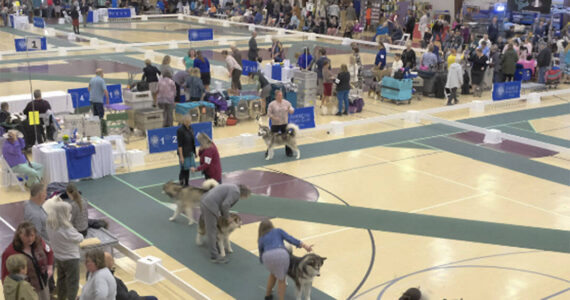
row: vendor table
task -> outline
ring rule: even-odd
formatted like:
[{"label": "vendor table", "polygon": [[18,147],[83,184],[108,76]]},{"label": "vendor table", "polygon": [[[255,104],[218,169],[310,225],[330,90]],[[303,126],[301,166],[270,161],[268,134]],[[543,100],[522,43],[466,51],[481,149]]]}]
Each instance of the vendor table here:
[{"label": "vendor table", "polygon": [[28,16],[23,15],[19,15],[11,14],[9,17],[10,22],[10,26],[13,28],[22,28],[23,24],[29,24]]},{"label": "vendor table", "polygon": [[[49,92],[42,93],[42,98],[50,103],[52,110],[53,114],[64,113],[73,113],[74,110],[72,102],[71,95],[64,91],[53,91]],[[29,94],[23,94],[19,95],[15,95],[0,97],[0,103],[5,102],[9,103],[9,110],[12,112],[22,112],[26,106],[28,102],[32,101],[32,96]]]},{"label": "vendor table", "polygon": [[[62,143],[52,142],[34,146],[32,150],[33,161],[44,165],[44,177],[46,183],[59,182],[69,182],[66,153]],[[92,137],[91,142],[95,148],[95,153],[91,157],[91,178],[95,179],[108,175],[114,174],[112,146],[110,142],[104,140],[96,137]]]}]

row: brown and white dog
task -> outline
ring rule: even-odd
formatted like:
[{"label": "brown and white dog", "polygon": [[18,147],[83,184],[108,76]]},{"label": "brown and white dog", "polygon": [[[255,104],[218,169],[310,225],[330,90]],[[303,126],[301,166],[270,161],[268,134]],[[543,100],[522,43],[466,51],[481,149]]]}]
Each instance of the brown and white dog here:
[{"label": "brown and white dog", "polygon": [[188,225],[192,225],[196,222],[193,217],[192,209],[200,206],[200,200],[203,195],[219,183],[213,179],[208,179],[202,183],[202,187],[196,187],[190,186],[184,187],[177,183],[170,181],[163,185],[163,192],[176,201],[176,209],[173,215],[168,220],[173,221],[179,216],[181,212],[185,213],[189,221]]},{"label": "brown and white dog", "polygon": [[[223,217],[218,217],[217,232],[217,244],[220,251],[220,256],[225,258],[226,254],[226,250],[229,253],[233,253],[229,237],[232,232],[241,227],[242,223],[241,217],[237,214],[233,213],[230,213],[228,219],[224,219]],[[199,219],[199,223],[198,230],[196,238],[196,245],[202,245],[204,237],[207,234],[204,220],[201,214]]]}]

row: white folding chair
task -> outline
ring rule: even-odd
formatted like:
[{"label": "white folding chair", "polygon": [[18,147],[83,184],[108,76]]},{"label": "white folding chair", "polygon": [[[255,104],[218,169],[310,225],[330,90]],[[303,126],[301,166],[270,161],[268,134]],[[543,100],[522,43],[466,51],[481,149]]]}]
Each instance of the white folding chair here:
[{"label": "white folding chair", "polygon": [[410,39],[410,35],[409,33],[405,33],[400,40],[395,41],[394,44],[402,46],[404,46],[409,39]]},{"label": "white folding chair", "polygon": [[127,153],[125,144],[122,135],[110,135],[103,138],[110,142],[112,146],[113,150],[113,164],[115,171],[119,168],[125,168],[128,170],[130,170],[127,158]]},{"label": "white folding chair", "polygon": [[8,187],[12,185],[18,185],[22,192],[26,191],[24,185],[18,176],[10,167],[8,163],[3,156],[3,155],[0,154],[0,167],[2,186],[4,186]]}]

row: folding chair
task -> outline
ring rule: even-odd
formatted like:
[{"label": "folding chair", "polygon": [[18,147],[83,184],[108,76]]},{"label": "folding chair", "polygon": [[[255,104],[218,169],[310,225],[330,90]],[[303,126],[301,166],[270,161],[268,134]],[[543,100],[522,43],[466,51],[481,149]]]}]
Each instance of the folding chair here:
[{"label": "folding chair", "polygon": [[409,33],[405,33],[400,40],[394,41],[394,44],[402,46],[404,46],[409,39],[410,39],[410,35]]},{"label": "folding chair", "polygon": [[126,147],[124,143],[123,136],[119,135],[110,135],[104,137],[105,140],[110,142],[112,146],[113,150],[113,165],[116,172],[116,168],[126,168],[128,172],[130,169],[127,158],[127,154]]},{"label": "folding chair", "polygon": [[22,184],[23,179],[19,177],[18,176],[10,167],[8,163],[3,156],[3,155],[0,154],[0,164],[2,185],[8,187],[15,184],[18,185],[22,192],[26,192],[26,190],[23,183]]}]

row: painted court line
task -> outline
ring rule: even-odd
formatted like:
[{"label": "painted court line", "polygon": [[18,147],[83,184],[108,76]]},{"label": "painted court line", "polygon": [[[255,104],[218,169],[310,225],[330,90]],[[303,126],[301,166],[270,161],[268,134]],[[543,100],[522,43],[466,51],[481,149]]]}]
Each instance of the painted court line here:
[{"label": "painted court line", "polygon": [[132,233],[147,243],[151,246],[154,244],[131,228],[112,216],[106,212],[95,205],[94,206],[93,202],[89,202],[90,205],[106,216],[120,225],[127,229]]},{"label": "painted court line", "polygon": [[487,195],[488,193],[489,192],[485,192],[483,193],[477,194],[449,201],[437,204],[423,208],[410,211],[410,213],[417,213],[436,208],[440,207],[459,202]]},{"label": "painted court line", "polygon": [[0,217],[0,221],[1,221],[6,225],[13,231],[15,231],[15,228],[4,219],[5,218]]}]

